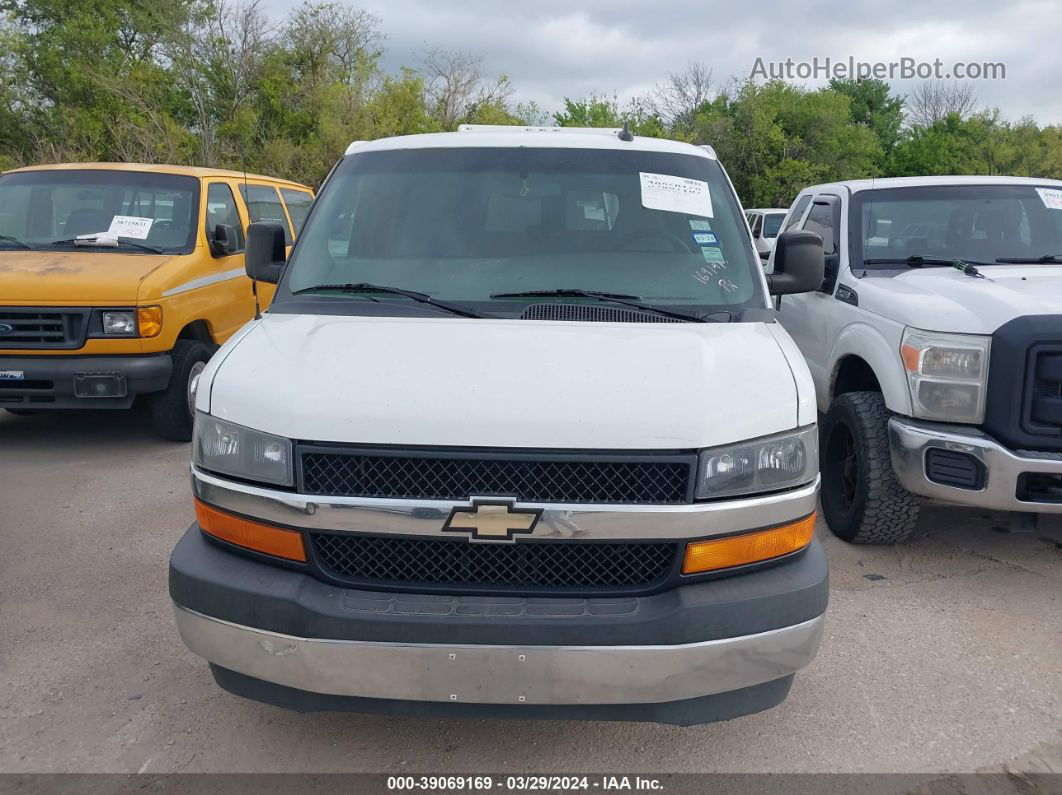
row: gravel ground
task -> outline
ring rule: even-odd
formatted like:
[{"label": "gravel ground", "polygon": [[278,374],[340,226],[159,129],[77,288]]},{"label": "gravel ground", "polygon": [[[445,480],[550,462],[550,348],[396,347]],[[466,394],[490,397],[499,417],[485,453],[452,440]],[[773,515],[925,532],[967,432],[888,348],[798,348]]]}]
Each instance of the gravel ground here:
[{"label": "gravel ground", "polygon": [[301,715],[241,700],[215,686],[204,663],[185,649],[176,633],[166,589],[166,557],[192,519],[187,473],[188,447],[155,440],[144,412],[15,418],[0,411],[0,770],[8,772],[478,772],[482,771],[765,772],[964,772],[1001,764],[1039,748],[1056,748],[1062,738],[1062,519],[1046,519],[1025,533],[1004,514],[927,507],[916,538],[902,547],[849,547],[819,528],[830,556],[832,591],[826,634],[818,661],[797,678],[789,699],[774,711],[690,729],[644,724],[415,719],[333,714]]}]

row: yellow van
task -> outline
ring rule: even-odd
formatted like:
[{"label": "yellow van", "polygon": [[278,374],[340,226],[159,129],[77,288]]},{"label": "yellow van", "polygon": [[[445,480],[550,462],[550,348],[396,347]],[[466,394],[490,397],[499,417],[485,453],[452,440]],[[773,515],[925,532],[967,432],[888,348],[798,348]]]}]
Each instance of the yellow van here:
[{"label": "yellow van", "polygon": [[[216,348],[253,316],[255,304],[251,280],[245,275],[243,251],[247,224],[260,221],[281,224],[289,246],[309,212],[312,190],[293,182],[239,172],[164,165],[87,163],[37,166],[0,173],[0,406],[15,414],[82,408],[127,409],[138,394],[149,398],[156,432],[168,439],[187,441],[192,433],[187,390]],[[259,300],[264,307],[272,296],[272,285],[259,284]]]}]

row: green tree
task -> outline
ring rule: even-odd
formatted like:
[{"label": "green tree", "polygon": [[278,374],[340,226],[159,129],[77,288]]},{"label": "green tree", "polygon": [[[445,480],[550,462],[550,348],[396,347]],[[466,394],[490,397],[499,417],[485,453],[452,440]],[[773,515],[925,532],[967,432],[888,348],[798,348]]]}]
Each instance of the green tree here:
[{"label": "green tree", "polygon": [[881,147],[884,157],[888,156],[899,140],[904,118],[904,98],[892,94],[889,85],[883,81],[871,79],[834,79],[829,82],[830,89],[848,97],[850,102],[850,111],[853,122],[868,128],[873,131]]}]

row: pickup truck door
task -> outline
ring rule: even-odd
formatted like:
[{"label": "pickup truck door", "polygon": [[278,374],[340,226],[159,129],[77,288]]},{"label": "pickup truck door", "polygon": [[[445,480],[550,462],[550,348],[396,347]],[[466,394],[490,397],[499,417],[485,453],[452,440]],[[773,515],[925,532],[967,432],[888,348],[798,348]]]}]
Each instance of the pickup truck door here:
[{"label": "pickup truck door", "polygon": [[779,301],[779,320],[796,343],[806,360],[815,384],[820,410],[824,409],[828,399],[830,383],[830,359],[834,340],[845,323],[837,314],[839,302],[835,293],[846,247],[842,243],[844,213],[842,196],[830,193],[819,193],[814,198],[800,228],[822,236],[826,261],[826,278],[818,291],[808,293],[782,296]]}]

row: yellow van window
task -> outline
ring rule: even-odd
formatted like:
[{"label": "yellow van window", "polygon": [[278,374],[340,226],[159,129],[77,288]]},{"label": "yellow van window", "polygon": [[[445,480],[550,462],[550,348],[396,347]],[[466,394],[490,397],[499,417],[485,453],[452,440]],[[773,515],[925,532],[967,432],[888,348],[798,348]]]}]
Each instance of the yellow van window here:
[{"label": "yellow van window", "polygon": [[208,186],[207,197],[206,222],[206,232],[208,240],[213,241],[216,225],[224,224],[232,227],[236,233],[237,251],[243,251],[245,242],[244,231],[238,212],[235,199],[230,187],[224,183],[213,183]]},{"label": "yellow van window", "polygon": [[309,192],[286,188],[281,188],[281,194],[286,205],[293,224],[297,235],[300,231],[308,214],[313,197]]},{"label": "yellow van window", "polygon": [[[0,177],[0,234],[10,235],[31,246],[62,247],[77,236],[135,228],[135,233],[119,231],[119,240],[125,239],[169,253],[189,253],[194,249],[198,227],[195,210],[198,206],[199,181],[192,177],[170,174],[98,169],[68,169],[9,173]],[[144,253],[129,245],[127,253]]]},{"label": "yellow van window", "polygon": [[292,240],[291,230],[288,225],[280,198],[275,188],[270,186],[241,184],[240,190],[247,205],[250,218],[252,222],[263,222],[280,224],[284,229],[286,243],[290,244]]}]

